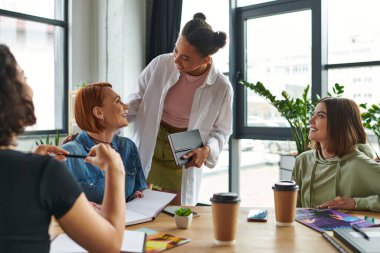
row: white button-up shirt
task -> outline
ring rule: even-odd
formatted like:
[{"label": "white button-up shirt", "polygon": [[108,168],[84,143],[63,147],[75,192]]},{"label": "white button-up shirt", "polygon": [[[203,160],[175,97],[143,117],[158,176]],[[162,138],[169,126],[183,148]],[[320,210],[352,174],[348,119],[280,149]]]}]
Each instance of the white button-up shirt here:
[{"label": "white button-up shirt", "polygon": [[[165,98],[169,89],[178,81],[180,74],[174,63],[174,58],[172,53],[168,53],[157,57],[147,66],[141,74],[138,80],[138,84],[130,94],[127,99],[128,109],[128,118],[130,122],[134,122],[134,126],[132,139],[138,147],[145,176],[147,178],[150,169],[163,109]],[[196,91],[194,95],[189,121],[188,130],[199,129],[204,144],[210,146],[210,154],[205,163],[207,167],[214,168],[224,145],[228,139],[232,132],[232,108],[233,90],[229,80],[212,64],[209,72],[204,82]],[[193,167],[186,169],[183,166],[182,173],[181,200],[182,205],[195,205],[198,199],[202,176],[202,168]]]}]

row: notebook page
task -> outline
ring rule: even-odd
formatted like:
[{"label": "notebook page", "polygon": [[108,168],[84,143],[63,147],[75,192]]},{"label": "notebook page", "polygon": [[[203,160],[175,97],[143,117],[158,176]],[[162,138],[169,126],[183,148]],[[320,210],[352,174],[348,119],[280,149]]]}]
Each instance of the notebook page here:
[{"label": "notebook page", "polygon": [[[74,241],[66,234],[60,234],[51,242],[50,253],[83,253],[88,252]],[[124,233],[124,237],[122,245],[121,251],[137,253],[143,252],[145,247],[145,242],[146,236],[144,232],[138,231],[132,231],[126,230]]]},{"label": "notebook page", "polygon": [[155,191],[153,191],[149,189],[147,189],[143,191],[143,196],[145,197],[141,198],[135,199],[129,202],[127,202],[127,209],[143,214],[150,217],[155,217],[166,205],[170,203],[170,201],[177,195],[175,194],[170,193]]},{"label": "notebook page", "polygon": [[152,220],[152,217],[147,216],[143,214],[135,212],[129,209],[127,205],[126,214],[126,225],[131,225],[140,223]]}]

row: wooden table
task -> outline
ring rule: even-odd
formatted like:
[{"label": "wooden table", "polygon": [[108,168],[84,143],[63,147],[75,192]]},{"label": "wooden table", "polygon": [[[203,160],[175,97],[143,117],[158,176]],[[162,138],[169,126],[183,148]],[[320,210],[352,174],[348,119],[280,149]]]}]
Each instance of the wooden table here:
[{"label": "wooden table", "polygon": [[[172,252],[240,252],[312,252],[321,252],[326,253],[333,252],[337,252],[334,247],[327,242],[319,233],[297,222],[291,227],[277,227],[273,209],[268,208],[269,213],[268,222],[247,222],[246,219],[250,208],[244,207],[240,208],[238,223],[238,227],[236,245],[232,246],[217,246],[213,244],[213,232],[211,211],[211,207],[191,207],[200,214],[200,217],[194,218],[191,226],[187,229],[177,229],[175,225],[174,218],[162,212],[154,221],[126,227],[126,229],[131,230],[144,227],[181,237],[190,238],[191,242],[169,250]],[[357,215],[362,218],[366,215],[380,219],[380,213],[366,212],[352,212],[351,214]],[[52,234],[63,233],[59,228],[55,227],[52,230]]]}]

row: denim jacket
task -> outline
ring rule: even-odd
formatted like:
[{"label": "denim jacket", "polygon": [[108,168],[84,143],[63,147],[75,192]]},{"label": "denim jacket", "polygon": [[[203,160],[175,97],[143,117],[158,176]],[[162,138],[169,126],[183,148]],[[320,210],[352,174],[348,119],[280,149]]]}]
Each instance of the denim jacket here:
[{"label": "denim jacket", "polygon": [[[126,174],[125,183],[125,189],[126,201],[130,201],[134,198],[133,194],[137,191],[143,190],[147,188],[146,180],[143,173],[139,154],[136,145],[128,138],[118,136],[114,136],[112,142],[112,146],[120,155],[123,162]],[[101,170],[97,167],[89,163],[85,163],[83,159],[73,158],[67,158],[67,166],[69,170],[74,176],[80,184],[88,200],[98,203],[102,203],[105,189],[105,172]],[[68,151],[72,154],[81,155],[87,155],[90,150],[95,144],[95,143],[84,130],[73,140],[63,145],[62,148]]]}]

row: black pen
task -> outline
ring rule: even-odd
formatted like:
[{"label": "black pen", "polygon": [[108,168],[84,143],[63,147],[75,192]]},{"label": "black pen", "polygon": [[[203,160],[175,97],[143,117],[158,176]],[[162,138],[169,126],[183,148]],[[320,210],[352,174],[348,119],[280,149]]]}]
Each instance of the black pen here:
[{"label": "black pen", "polygon": [[358,226],[355,224],[351,224],[352,229],[359,233],[360,234],[366,239],[368,240],[370,239],[368,235]]},{"label": "black pen", "polygon": [[86,155],[82,155],[68,154],[56,154],[58,155],[62,155],[66,157],[73,158],[82,158],[83,159],[87,157]]},{"label": "black pen", "polygon": [[329,242],[341,253],[348,253],[343,247],[332,238],[331,237],[327,232],[323,232],[325,233],[322,233],[322,236]]}]

